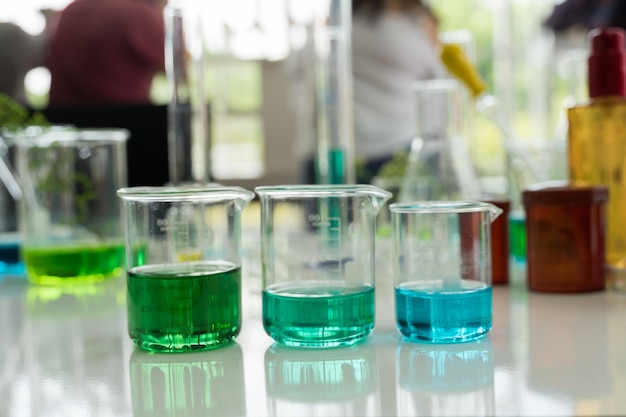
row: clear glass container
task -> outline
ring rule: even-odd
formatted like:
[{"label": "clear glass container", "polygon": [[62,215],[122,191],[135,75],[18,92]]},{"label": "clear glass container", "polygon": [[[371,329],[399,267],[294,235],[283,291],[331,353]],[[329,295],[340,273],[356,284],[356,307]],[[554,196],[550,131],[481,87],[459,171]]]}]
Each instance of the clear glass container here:
[{"label": "clear glass container", "polygon": [[164,9],[165,29],[165,51],[166,73],[169,86],[168,119],[168,138],[169,172],[170,181],[174,184],[193,182],[206,183],[210,178],[209,108],[206,93],[206,51],[204,29],[206,18],[202,15],[208,11],[200,6],[204,3],[196,3],[185,0],[171,0]]},{"label": "clear glass container", "polygon": [[129,135],[126,130],[115,129],[31,128],[18,133],[14,137],[16,172],[21,192],[18,208],[19,228],[22,240],[21,257],[25,265],[28,279],[33,283],[47,285],[81,284],[97,282],[118,276],[122,273],[124,252],[123,231],[120,218],[120,209],[115,192],[127,183],[126,141]]},{"label": "clear glass container", "polygon": [[241,245],[240,214],[255,194],[238,187],[192,187],[132,187],[119,190],[118,194],[123,201],[126,238],[126,257],[128,296],[128,329],[131,340],[142,349],[155,351],[176,352],[217,348],[231,343],[239,333],[241,324]]},{"label": "clear glass container", "polygon": [[411,201],[450,200],[473,197],[480,194],[480,187],[468,147],[469,95],[457,80],[445,79],[429,80],[414,83],[416,120],[417,130],[410,151],[406,174],[401,185],[398,201],[403,202]]},{"label": "clear glass container", "polygon": [[375,267],[374,245],[376,215],[391,196],[389,192],[370,185],[312,185],[308,186],[291,186],[259,187],[255,189],[261,200],[261,239],[263,274],[263,321],[266,332],[280,344],[302,347],[330,347],[354,344],[366,338],[373,328],[375,312],[374,301]]},{"label": "clear glass container", "polygon": [[451,343],[475,340],[487,334],[492,325],[491,246],[490,229],[492,221],[501,213],[500,209],[490,203],[467,201],[440,202],[398,203],[391,204],[392,220],[396,322],[399,331],[410,340],[437,343]]},{"label": "clear glass container", "polygon": [[354,137],[353,124],[351,46],[351,0],[315,0],[315,14],[313,26],[313,36],[315,51],[315,79],[317,126],[316,177],[316,182],[320,184],[350,184],[355,182],[354,157]]}]

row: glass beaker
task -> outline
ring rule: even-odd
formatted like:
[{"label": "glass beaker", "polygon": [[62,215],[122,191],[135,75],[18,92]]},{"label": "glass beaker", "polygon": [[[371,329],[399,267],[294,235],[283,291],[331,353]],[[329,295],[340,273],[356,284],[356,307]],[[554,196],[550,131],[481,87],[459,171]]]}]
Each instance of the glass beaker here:
[{"label": "glass beaker", "polygon": [[391,204],[392,220],[396,322],[399,331],[408,338],[417,341],[440,343],[464,342],[477,339],[487,334],[492,325],[492,299],[490,230],[491,222],[503,211],[490,203],[467,201],[398,203]]},{"label": "glass beaker", "polygon": [[22,239],[21,255],[25,266],[28,279],[35,284],[55,285],[98,282],[122,274],[124,251],[123,233],[120,222],[120,207],[115,195],[117,189],[126,185],[127,177],[126,142],[129,136],[128,131],[121,129],[77,129],[60,127],[56,128],[32,128],[16,134],[13,139],[17,174],[22,190],[22,196],[18,203],[19,228]]},{"label": "glass beaker", "polygon": [[237,187],[191,187],[132,187],[119,190],[118,195],[122,198],[126,244],[128,330],[131,340],[142,349],[153,351],[176,352],[216,348],[231,343],[239,333],[241,324],[241,269],[240,214],[254,196],[253,192]]},{"label": "glass beaker", "polygon": [[350,345],[362,340],[370,333],[374,325],[374,281],[375,275],[374,252],[376,215],[390,197],[391,193],[370,185],[299,185],[293,186],[259,187],[255,189],[261,200],[261,240],[263,272],[263,289],[262,296],[264,329],[274,340],[285,345],[303,347],[329,347]]}]

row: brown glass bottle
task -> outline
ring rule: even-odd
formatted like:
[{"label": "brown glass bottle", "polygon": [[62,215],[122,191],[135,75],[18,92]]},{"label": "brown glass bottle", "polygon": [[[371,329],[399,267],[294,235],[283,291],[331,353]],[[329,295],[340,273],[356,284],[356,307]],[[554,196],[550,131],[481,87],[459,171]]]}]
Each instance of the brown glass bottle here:
[{"label": "brown glass bottle", "polygon": [[528,289],[536,291],[565,293],[598,291],[605,290],[605,204],[608,199],[608,187],[596,186],[578,182],[549,182],[537,184],[523,191],[522,195],[526,216],[527,250],[527,267]]}]

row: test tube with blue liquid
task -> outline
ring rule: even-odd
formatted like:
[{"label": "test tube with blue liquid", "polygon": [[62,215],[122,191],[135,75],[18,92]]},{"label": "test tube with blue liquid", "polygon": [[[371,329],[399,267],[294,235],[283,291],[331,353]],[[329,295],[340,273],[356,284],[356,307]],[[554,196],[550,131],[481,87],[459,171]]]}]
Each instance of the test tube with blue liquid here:
[{"label": "test tube with blue liquid", "polygon": [[399,331],[409,340],[434,343],[452,343],[476,340],[486,335],[492,327],[492,297],[490,227],[492,221],[501,213],[500,209],[489,203],[466,201],[439,202],[394,203],[390,206],[392,220],[396,322]]}]

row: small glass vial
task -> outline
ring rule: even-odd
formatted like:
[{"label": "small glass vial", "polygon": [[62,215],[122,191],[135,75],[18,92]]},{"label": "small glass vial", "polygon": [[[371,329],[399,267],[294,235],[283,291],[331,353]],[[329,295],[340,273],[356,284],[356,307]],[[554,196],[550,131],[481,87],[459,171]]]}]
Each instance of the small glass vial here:
[{"label": "small glass vial", "polygon": [[526,214],[528,289],[535,291],[561,293],[600,291],[605,289],[605,204],[608,199],[608,188],[601,186],[592,186],[586,183],[576,182],[547,182],[537,184],[523,191],[523,202]]}]

